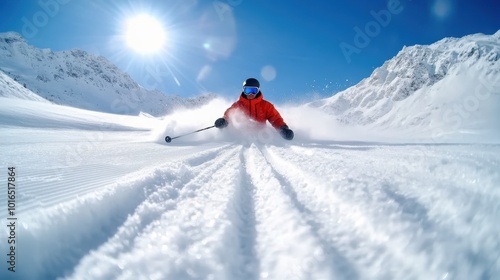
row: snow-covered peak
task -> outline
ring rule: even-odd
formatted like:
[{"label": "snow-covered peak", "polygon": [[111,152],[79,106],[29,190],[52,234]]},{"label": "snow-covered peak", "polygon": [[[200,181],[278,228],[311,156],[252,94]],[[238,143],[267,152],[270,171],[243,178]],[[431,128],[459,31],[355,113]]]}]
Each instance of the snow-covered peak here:
[{"label": "snow-covered peak", "polygon": [[[472,65],[476,65],[481,68],[487,67],[491,67],[490,71],[498,71],[498,67],[494,67],[496,62],[500,59],[500,45],[497,37],[480,34],[475,34],[460,38],[446,38],[430,45],[418,45],[406,47],[402,50],[392,59],[385,62],[383,66],[375,70],[369,78],[361,82],[359,86],[388,86],[386,92],[386,97],[390,97],[395,101],[403,100],[424,86],[431,86],[448,75],[451,70],[463,66],[471,67]],[[477,65],[481,61],[484,65]]]},{"label": "snow-covered peak", "polygon": [[30,46],[22,36],[14,32],[0,33],[0,69],[31,91],[52,102],[59,104],[97,111],[124,114],[131,114],[135,115],[143,112],[153,115],[162,115],[170,112],[175,108],[181,106],[199,106],[212,99],[211,95],[199,98],[187,99],[172,95],[167,95],[156,90],[147,90],[140,86],[129,76],[104,57],[94,55],[78,49],[56,52],[46,49],[41,49]]},{"label": "snow-covered peak", "polygon": [[[417,126],[423,128],[449,127],[461,129],[472,123],[489,123],[483,128],[489,130],[492,118],[497,118],[500,107],[499,97],[500,93],[500,31],[493,35],[475,34],[459,38],[445,38],[431,45],[417,45],[403,48],[395,57],[387,61],[380,67],[374,70],[371,76],[352,87],[329,98],[311,103],[312,107],[318,107],[335,116],[343,123],[353,125],[369,125],[386,128],[406,128],[410,126]],[[460,108],[469,108],[469,112],[460,114]],[[472,112],[482,114],[472,117]]]},{"label": "snow-covered peak", "polygon": [[27,43],[25,39],[19,33],[13,32],[7,32],[5,33],[0,33],[0,42],[8,44],[17,43]]}]

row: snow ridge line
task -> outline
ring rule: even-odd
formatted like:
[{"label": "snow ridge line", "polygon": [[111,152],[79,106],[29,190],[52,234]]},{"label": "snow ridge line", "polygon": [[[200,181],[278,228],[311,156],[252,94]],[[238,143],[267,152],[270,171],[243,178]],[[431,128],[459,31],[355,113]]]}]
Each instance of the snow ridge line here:
[{"label": "snow ridge line", "polygon": [[[56,168],[51,168],[49,172],[45,169],[36,166],[23,168],[20,178],[22,182],[22,191],[20,197],[21,202],[17,213],[32,212],[53,206],[59,203],[63,203],[95,192],[99,192],[106,188],[115,186],[117,181],[129,182],[134,180],[138,177],[143,177],[143,173],[152,173],[154,168],[163,165],[171,159],[175,161],[186,159],[194,160],[199,156],[203,161],[207,157],[216,157],[220,151],[226,149],[228,145],[208,148],[201,153],[189,154],[189,151],[182,148],[160,147],[153,148],[149,147],[147,151],[136,151],[134,146],[130,153],[142,152],[141,159],[136,159],[132,162],[125,165],[117,165],[107,159],[103,164],[93,159],[93,153],[88,154],[89,161],[77,166],[69,166],[63,165]],[[116,155],[114,150],[108,157],[120,157],[120,160],[130,160],[122,150]],[[0,196],[0,205],[6,204],[6,196]],[[1,211],[0,218],[6,218],[8,212]],[[120,147],[124,143],[115,143]],[[175,152],[170,153],[169,149]]]},{"label": "snow ridge line", "polygon": [[[317,172],[323,169],[329,169],[328,163],[332,163],[332,152],[327,153],[323,157],[329,157],[327,162],[321,159],[321,152],[315,154],[314,161],[304,161],[305,157],[301,157],[301,164],[297,166],[294,160],[296,156],[281,157],[282,149],[273,147],[265,149],[264,153],[268,159],[277,170],[289,179],[299,199],[303,200],[313,214],[311,218],[323,226],[320,234],[332,245],[328,247],[336,248],[329,257],[334,259],[342,254],[344,260],[352,266],[351,275],[357,276],[361,279],[375,275],[381,279],[396,279],[403,276],[389,270],[396,263],[404,267],[402,274],[409,279],[413,279],[411,275],[416,275],[414,269],[418,269],[419,262],[406,260],[402,252],[387,244],[391,237],[389,232],[382,232],[373,224],[371,215],[360,207],[364,204],[357,201],[358,197],[347,197],[338,191],[338,186],[328,178],[320,179],[316,176],[311,175],[307,170],[313,170]],[[387,270],[382,271],[378,268],[387,264],[391,263]],[[330,172],[334,174],[338,171],[333,168]],[[393,240],[399,244],[405,240]],[[367,247],[372,247],[367,251],[373,254],[366,254]],[[289,153],[290,149],[285,151]]]},{"label": "snow ridge line", "polygon": [[249,179],[254,187],[255,213],[257,224],[257,252],[261,261],[260,268],[260,278],[279,279],[332,279],[334,276],[328,265],[321,247],[321,242],[311,226],[304,220],[303,216],[292,200],[282,189],[282,182],[277,177],[272,167],[266,160],[261,151],[262,147],[252,144],[245,152],[244,157]]},{"label": "snow ridge line", "polygon": [[[469,189],[474,186],[456,179],[455,173],[442,178],[446,173],[438,172],[439,178],[428,170],[442,164],[448,153],[442,154],[423,164],[412,161],[413,154],[400,154],[397,150],[374,146],[375,150],[368,154],[360,151],[343,151],[337,148],[338,152],[332,153],[329,147],[318,149],[308,156],[314,160],[296,156],[312,151],[296,147],[286,151],[275,147],[268,148],[272,156],[271,160],[279,170],[283,170],[289,179],[311,178],[317,181],[315,188],[329,187],[339,199],[335,203],[340,205],[343,213],[349,208],[349,204],[362,206],[355,210],[368,220],[379,221],[383,228],[372,222],[362,227],[356,224],[357,219],[350,221],[357,226],[351,231],[359,235],[365,231],[364,246],[376,246],[370,252],[380,251],[378,255],[374,255],[369,259],[364,256],[350,258],[357,259],[361,269],[369,275],[379,275],[380,277],[416,279],[425,275],[429,279],[440,279],[445,276],[460,279],[481,279],[489,275],[495,275],[494,266],[495,255],[484,253],[499,248],[499,244],[491,234],[496,231],[490,227],[497,227],[497,223],[484,221],[497,216],[486,213],[488,209],[496,211],[490,207],[495,204],[481,196],[467,197],[465,192],[457,193],[455,187],[463,186]],[[473,207],[478,199],[485,203],[484,207],[476,207],[480,211],[474,219],[478,224],[490,229],[464,233],[471,221],[460,221],[470,216],[466,213],[474,213],[473,209],[463,209],[459,207]],[[459,172],[465,174],[474,174],[475,165],[459,164]],[[387,242],[383,239],[373,240],[373,233],[388,237]],[[375,270],[378,262],[389,269],[383,271]],[[350,255],[357,250],[348,247],[343,249]],[[462,253],[463,247],[469,248],[470,252],[466,254]],[[390,272],[396,262],[400,268]],[[406,175],[408,168],[412,170],[410,178]],[[321,196],[331,196],[326,189]],[[480,181],[483,176],[473,176]],[[468,263],[457,267],[456,263]],[[434,202],[441,201],[439,208]],[[316,174],[324,174],[321,179]],[[355,169],[365,172],[353,172]],[[450,210],[442,213],[444,208]],[[300,176],[294,175],[296,171]],[[434,211],[436,207],[441,210]]]},{"label": "snow ridge line", "polygon": [[[23,226],[19,230],[20,238],[26,246],[20,247],[19,263],[33,264],[30,270],[23,270],[16,274],[21,279],[31,279],[37,277],[52,279],[63,276],[68,273],[81,257],[113,235],[128,217],[158,186],[169,180],[182,179],[185,165],[181,160],[177,160],[156,169],[149,168],[125,176],[117,183],[110,185],[99,191],[56,205],[41,212],[30,212],[23,215]],[[197,154],[189,158],[216,158],[223,148],[216,149]],[[191,178],[189,174],[183,177]],[[37,248],[34,253],[31,248]],[[2,271],[0,277],[4,276]]]},{"label": "snow ridge line", "polygon": [[[237,158],[240,147],[232,147],[213,159],[207,157],[205,163],[201,158],[186,160],[195,165],[186,167],[191,172],[172,186],[163,186],[149,196],[120,228],[117,234],[95,251],[82,259],[70,279],[114,279],[126,276],[137,279],[147,277],[166,279],[197,279],[202,276],[217,279],[239,279],[237,268],[241,267],[237,246],[231,243],[237,242],[237,232],[230,220],[231,214],[230,208],[233,203],[234,188],[228,187],[236,182],[237,169],[231,168],[240,163]],[[180,188],[177,195],[173,197],[160,193],[171,187]],[[148,262],[148,268],[141,265],[144,261]],[[135,256],[142,256],[138,260]]]},{"label": "snow ridge line", "polygon": [[[244,159],[244,153],[245,149],[241,145],[237,145],[239,152],[237,156],[231,158],[217,173],[212,176],[218,180],[207,183],[225,190],[225,194],[222,199],[219,198],[224,214],[218,217],[218,219],[227,219],[228,226],[225,227],[224,233],[219,239],[219,246],[223,246],[224,252],[221,256],[215,256],[221,258],[220,263],[224,264],[222,271],[216,271],[202,276],[211,279],[214,275],[216,279],[246,279],[244,280],[260,279],[259,274],[260,265],[258,257],[255,250],[256,242],[256,224],[254,199],[254,186],[248,181],[247,164]],[[195,279],[190,276],[188,279]]]},{"label": "snow ridge line", "polygon": [[294,188],[296,185],[289,179],[288,179],[286,174],[281,174],[276,168],[270,158],[271,156],[266,147],[260,149],[260,150],[267,164],[271,169],[275,177],[280,183],[283,193],[288,196],[294,207],[297,209],[301,219],[304,220],[311,229],[311,234],[318,240],[321,245],[321,249],[319,253],[315,255],[307,262],[303,263],[301,269],[306,269],[318,262],[322,263],[322,265],[330,268],[330,273],[340,279],[360,279],[358,272],[354,264],[352,263],[328,241],[329,237],[324,234],[327,225],[318,220],[309,206],[307,201],[300,200],[297,193]]},{"label": "snow ridge line", "polygon": [[239,277],[234,279],[256,280],[259,279],[260,263],[256,250],[256,243],[257,233],[256,224],[255,193],[254,195],[255,188],[252,184],[247,169],[245,158],[245,150],[241,148],[239,155],[240,164],[238,169],[239,175],[239,183],[236,187],[232,213],[234,213],[236,217],[232,219],[238,230],[238,242],[240,249],[240,253],[242,257],[242,263]]}]

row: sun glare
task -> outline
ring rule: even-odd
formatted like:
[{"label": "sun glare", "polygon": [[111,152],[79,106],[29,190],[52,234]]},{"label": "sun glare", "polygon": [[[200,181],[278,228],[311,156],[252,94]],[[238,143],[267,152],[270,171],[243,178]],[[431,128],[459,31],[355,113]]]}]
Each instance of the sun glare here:
[{"label": "sun glare", "polygon": [[143,54],[150,54],[155,53],[161,50],[165,44],[166,38],[165,30],[160,22],[152,16],[145,14],[141,14],[127,20],[125,37],[128,47],[137,52]]}]

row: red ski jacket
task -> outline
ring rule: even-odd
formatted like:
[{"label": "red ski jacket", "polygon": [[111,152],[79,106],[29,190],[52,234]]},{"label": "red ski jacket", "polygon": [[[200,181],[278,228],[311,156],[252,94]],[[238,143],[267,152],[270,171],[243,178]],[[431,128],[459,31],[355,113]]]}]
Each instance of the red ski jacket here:
[{"label": "red ski jacket", "polygon": [[262,92],[259,92],[255,99],[250,100],[245,98],[243,93],[240,95],[239,100],[234,103],[225,111],[224,116],[225,120],[229,120],[229,116],[234,110],[239,109],[248,116],[252,119],[258,122],[265,123],[267,119],[275,129],[279,129],[281,127],[286,124],[283,119],[279,113],[275,108],[273,104],[263,99],[263,95]]}]

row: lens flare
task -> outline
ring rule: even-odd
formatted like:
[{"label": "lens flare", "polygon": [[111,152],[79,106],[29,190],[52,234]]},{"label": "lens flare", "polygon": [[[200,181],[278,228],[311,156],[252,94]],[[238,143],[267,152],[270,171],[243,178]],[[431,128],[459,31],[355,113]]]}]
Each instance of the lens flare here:
[{"label": "lens flare", "polygon": [[165,43],[166,39],[165,31],[162,25],[158,20],[151,16],[146,14],[142,14],[131,18],[127,21],[125,38],[129,48],[139,53],[146,54],[156,53],[162,49]]}]

